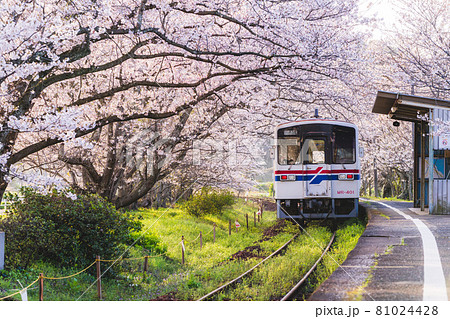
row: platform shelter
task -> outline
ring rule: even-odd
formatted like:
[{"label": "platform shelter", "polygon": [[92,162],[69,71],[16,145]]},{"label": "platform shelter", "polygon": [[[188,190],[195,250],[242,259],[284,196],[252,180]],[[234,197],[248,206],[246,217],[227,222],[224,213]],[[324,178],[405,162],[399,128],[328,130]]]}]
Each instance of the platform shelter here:
[{"label": "platform shelter", "polygon": [[378,91],[372,112],[386,115],[393,120],[393,125],[398,126],[400,121],[413,122],[414,168],[414,206],[422,211],[428,208],[430,214],[450,214],[450,130],[442,128],[450,127],[450,101],[391,92]]}]

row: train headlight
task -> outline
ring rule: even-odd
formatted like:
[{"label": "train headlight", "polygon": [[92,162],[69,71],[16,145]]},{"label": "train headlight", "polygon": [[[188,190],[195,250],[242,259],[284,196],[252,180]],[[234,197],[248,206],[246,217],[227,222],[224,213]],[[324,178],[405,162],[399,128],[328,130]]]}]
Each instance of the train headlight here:
[{"label": "train headlight", "polygon": [[288,175],[288,180],[291,181],[295,181],[296,179],[296,175]]}]

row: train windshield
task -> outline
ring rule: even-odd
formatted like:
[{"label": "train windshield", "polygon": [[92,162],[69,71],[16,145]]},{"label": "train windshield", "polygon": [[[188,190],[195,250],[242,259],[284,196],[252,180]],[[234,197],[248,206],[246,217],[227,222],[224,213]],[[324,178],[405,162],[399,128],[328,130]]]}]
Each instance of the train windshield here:
[{"label": "train windshield", "polygon": [[300,139],[297,137],[292,137],[288,138],[278,139],[278,160],[279,164],[284,165],[295,165],[300,164]]},{"label": "train windshield", "polygon": [[355,140],[355,132],[354,128],[348,127],[338,127],[334,126],[332,134],[332,145],[333,159],[333,163],[342,164],[355,163],[356,159]]},{"label": "train windshield", "polygon": [[301,151],[301,162],[304,164],[318,164],[325,163],[325,144],[326,142],[324,138],[306,138],[303,143]]},{"label": "train windshield", "polygon": [[278,141],[277,145],[278,149],[278,163],[282,165],[295,165],[300,164],[300,146],[299,127],[290,127],[278,131]]},{"label": "train windshield", "polygon": [[350,127],[326,124],[309,124],[285,128],[278,130],[277,137],[278,164],[283,165],[316,164],[350,164],[356,162],[356,144],[355,129]]}]

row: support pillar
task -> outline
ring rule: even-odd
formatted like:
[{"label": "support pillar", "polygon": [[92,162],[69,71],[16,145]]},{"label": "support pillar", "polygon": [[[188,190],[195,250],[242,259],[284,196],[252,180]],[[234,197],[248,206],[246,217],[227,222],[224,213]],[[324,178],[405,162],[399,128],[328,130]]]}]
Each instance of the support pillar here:
[{"label": "support pillar", "polygon": [[430,109],[429,114],[429,120],[430,118],[429,127],[429,170],[429,177],[428,200],[429,214],[433,214],[434,210],[434,157],[434,153],[433,130],[433,126],[431,122],[433,119],[433,111],[434,110]]},{"label": "support pillar", "polygon": [[424,211],[425,207],[425,125],[423,121],[421,121],[421,139],[420,137],[421,149],[420,156],[421,162],[421,166],[420,185],[420,205],[421,211]]}]

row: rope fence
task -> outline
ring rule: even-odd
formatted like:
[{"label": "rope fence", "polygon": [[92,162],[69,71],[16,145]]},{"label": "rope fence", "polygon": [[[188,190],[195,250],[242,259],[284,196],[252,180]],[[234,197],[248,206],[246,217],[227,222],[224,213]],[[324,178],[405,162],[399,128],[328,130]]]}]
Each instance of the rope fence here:
[{"label": "rope fence", "polygon": [[40,277],[38,277],[38,278],[26,287],[18,291],[17,292],[4,297],[1,297],[0,300],[1,301],[14,296],[21,293],[22,291],[27,290],[31,287],[37,282],[39,281]]}]

